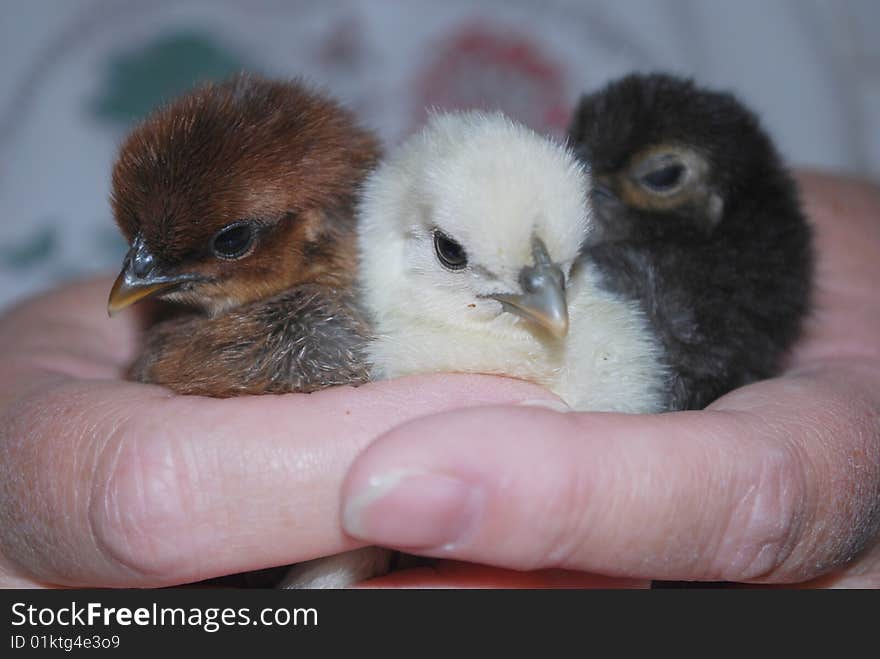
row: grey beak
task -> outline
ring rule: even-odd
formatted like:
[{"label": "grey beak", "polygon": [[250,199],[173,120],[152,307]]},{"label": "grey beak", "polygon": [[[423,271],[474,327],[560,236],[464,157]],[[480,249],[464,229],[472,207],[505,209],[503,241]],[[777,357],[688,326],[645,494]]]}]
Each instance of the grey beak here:
[{"label": "grey beak", "polygon": [[138,234],[133,241],[130,249],[123,262],[123,268],[114,283],[109,296],[107,310],[111,316],[140,300],[187,281],[198,279],[197,275],[188,273],[173,275],[166,274],[155,264],[153,255],[149,251],[142,237]]},{"label": "grey beak", "polygon": [[534,265],[524,267],[521,272],[519,278],[523,290],[523,294],[494,294],[489,296],[502,304],[505,311],[513,313],[538,325],[557,338],[564,338],[568,333],[569,321],[563,272],[551,259],[545,245],[538,237],[533,237],[532,250]]}]

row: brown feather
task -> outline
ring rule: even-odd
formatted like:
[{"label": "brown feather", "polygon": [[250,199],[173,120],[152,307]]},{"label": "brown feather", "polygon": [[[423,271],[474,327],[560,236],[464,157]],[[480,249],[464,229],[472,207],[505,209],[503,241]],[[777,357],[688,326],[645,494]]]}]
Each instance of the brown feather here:
[{"label": "brown feather", "polygon": [[[379,145],[373,135],[357,126],[351,114],[332,101],[296,83],[276,82],[245,74],[220,85],[208,84],[160,109],[133,131],[122,147],[114,172],[112,203],[118,226],[131,243],[137,235],[150,258],[143,261],[164,277],[187,275],[188,281],[159,293],[161,299],[181,305],[147,331],[142,353],[129,370],[131,379],[163,385],[178,393],[226,397],[248,394],[311,392],[328,386],[364,383],[369,377],[363,351],[370,332],[355,302],[352,288],[357,265],[355,214],[360,185],[379,159]],[[245,222],[254,238],[241,253],[217,255],[213,240],[224,227]],[[270,585],[278,579],[277,569],[219,579],[223,585]],[[347,562],[362,566],[356,553]],[[385,562],[373,562],[370,569],[379,569]],[[387,558],[387,552],[375,550],[373,554]]]},{"label": "brown feather", "polygon": [[[360,184],[379,159],[379,146],[372,134],[359,127],[346,109],[298,83],[273,81],[242,74],[224,83],[204,85],[153,113],[126,138],[114,169],[112,202],[117,223],[129,241],[140,234],[159,268],[169,274],[194,273],[201,279],[159,294],[162,300],[176,303],[179,310],[147,331],[143,352],[130,370],[132,379],[164,385],[179,393],[224,397],[250,393],[308,392],[331,385],[364,382],[368,376],[360,348],[369,333],[350,292],[357,264],[354,219]],[[257,222],[255,243],[246,255],[234,260],[220,259],[211,251],[211,240],[223,227],[240,220]]]},{"label": "brown feather", "polygon": [[[274,295],[299,283],[321,282],[336,286],[349,284],[356,266],[353,232],[355,206],[360,184],[379,159],[379,146],[373,135],[356,124],[352,115],[339,105],[297,83],[266,80],[252,75],[241,75],[221,84],[207,84],[156,111],[131,133],[123,145],[113,172],[112,203],[117,224],[129,242],[140,232],[158,266],[168,273],[193,272],[206,281],[188,284],[166,294],[163,298],[187,303],[214,315],[234,306]],[[210,251],[211,239],[220,229],[239,220],[253,220],[259,228],[253,253],[243,259],[227,261],[216,258]]]},{"label": "brown feather", "polygon": [[246,394],[310,392],[334,385],[357,384],[368,381],[368,372],[362,351],[369,329],[346,292],[315,284],[305,284],[269,299],[243,305],[211,320],[197,314],[183,315],[157,324],[147,335],[145,349],[130,371],[131,378],[144,382],[162,384],[179,393],[226,397]]}]

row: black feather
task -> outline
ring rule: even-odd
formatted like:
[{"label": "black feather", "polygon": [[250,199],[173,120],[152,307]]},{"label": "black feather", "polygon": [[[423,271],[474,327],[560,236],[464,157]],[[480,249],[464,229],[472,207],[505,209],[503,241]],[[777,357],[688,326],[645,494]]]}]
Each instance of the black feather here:
[{"label": "black feather", "polygon": [[[730,390],[777,373],[785,353],[798,337],[810,305],[813,265],[810,228],[801,210],[795,185],[755,115],[730,94],[702,89],[690,81],[665,75],[629,75],[581,99],[568,134],[575,152],[590,165],[594,179],[601,182],[593,196],[599,229],[585,247],[583,257],[599,266],[607,289],[640,302],[662,344],[670,371],[668,409],[698,409]],[[672,207],[627,198],[628,169],[638,154],[659,145],[675,145],[698,155],[707,166],[693,190]],[[717,208],[721,218],[710,217]]]}]

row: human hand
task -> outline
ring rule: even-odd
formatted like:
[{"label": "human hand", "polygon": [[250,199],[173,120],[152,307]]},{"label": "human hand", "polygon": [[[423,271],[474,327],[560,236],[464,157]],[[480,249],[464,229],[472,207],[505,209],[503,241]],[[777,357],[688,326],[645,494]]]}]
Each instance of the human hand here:
[{"label": "human hand", "polygon": [[[361,544],[342,533],[338,519],[342,481],[357,453],[377,436],[412,418],[463,407],[553,399],[539,387],[510,379],[444,375],[337,388],[316,393],[219,399],[175,395],[160,387],[123,381],[122,374],[138,349],[140,334],[137,317],[130,312],[108,320],[104,307],[111,280],[103,279],[65,287],[12,308],[0,318],[0,586],[162,586],[192,582],[214,576],[304,560],[353,548]],[[546,579],[530,577],[532,583],[558,583],[562,575],[548,572]]]},{"label": "human hand", "polygon": [[[782,376],[733,391],[702,411],[646,416],[588,413],[561,413],[538,407],[502,406],[455,410],[418,418],[394,428],[368,447],[354,463],[343,492],[343,525],[352,536],[422,555],[471,561],[520,570],[563,568],[621,577],[880,587],[880,295],[880,189],[870,183],[805,171],[799,177],[806,210],[816,230],[818,265],[816,308],[805,335]],[[405,578],[397,574],[393,585],[403,585]]]},{"label": "human hand", "polygon": [[[369,438],[419,415],[458,407],[548,398],[546,392],[509,380],[445,376],[371,385],[356,391],[362,395],[348,422],[333,414],[348,406],[349,388],[305,396],[265,397],[227,401],[172,396],[160,388],[115,381],[134,353],[138,335],[133,317],[106,321],[102,314],[107,281],[61,291],[8,312],[0,323],[4,357],[0,380],[2,427],[0,492],[2,575],[6,585],[164,585],[340,551],[356,545],[340,533],[333,519],[342,473]],[[844,357],[850,367],[874,340],[878,309],[859,302],[870,295],[869,284],[853,288],[853,282],[863,281],[877,241],[875,189],[814,175],[803,178],[819,230],[823,261],[835,266],[823,269],[826,305],[786,378],[808,377],[796,390],[816,393],[810,374],[822,370],[822,360]],[[810,533],[802,520],[791,541],[802,564],[824,552],[842,565],[853,547],[872,543],[877,522],[869,501],[876,493],[876,415],[863,420],[866,434],[830,448],[819,477],[796,485],[816,494],[840,471],[847,456],[865,465],[859,474],[843,474],[827,492],[840,494],[839,508],[822,501],[806,506],[814,523]],[[552,571],[529,575],[450,563],[426,574],[424,570],[387,578],[391,585],[611,585],[616,582]],[[839,583],[873,583],[877,559],[870,550],[836,575]],[[848,401],[845,388],[833,395],[831,432],[852,422],[853,401],[870,408],[872,399]],[[714,423],[688,427],[724,433],[732,421],[753,417],[733,406]],[[798,562],[789,560],[767,574],[768,580],[790,581]],[[670,482],[666,500],[688,510],[681,488]],[[694,557],[692,575],[705,574],[711,548]],[[854,332],[841,337],[833,321],[855,317]],[[637,548],[608,574],[640,573],[628,567]],[[693,528],[703,534],[712,524],[708,509]],[[726,450],[705,441],[707,459]],[[844,215],[848,222],[832,225],[832,212]],[[309,436],[317,423],[328,439]],[[810,441],[815,456],[826,436]],[[551,414],[526,408],[529,419]],[[755,494],[741,503],[744,509],[761,498]],[[597,551],[598,565],[614,551]],[[843,208],[833,207],[846,194],[852,195]],[[497,528],[516,519],[517,507]],[[388,439],[376,447],[388,457]],[[724,400],[736,403],[747,388]],[[749,446],[727,441],[727,450]],[[699,538],[682,538],[680,544],[696,544]],[[562,540],[566,520],[558,520]],[[637,497],[620,505],[638,505]],[[849,263],[842,257],[855,248]],[[529,543],[521,554],[528,561]]]}]

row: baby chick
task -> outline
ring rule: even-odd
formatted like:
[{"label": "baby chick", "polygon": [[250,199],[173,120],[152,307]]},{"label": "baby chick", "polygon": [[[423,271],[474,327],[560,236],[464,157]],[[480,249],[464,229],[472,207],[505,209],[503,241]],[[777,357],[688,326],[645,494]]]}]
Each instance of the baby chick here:
[{"label": "baby chick", "polygon": [[174,317],[154,326],[147,335],[145,350],[131,370],[135,379],[164,385],[180,393],[228,396],[249,393],[309,391],[331,385],[365,381],[368,375],[359,349],[369,331],[353,303],[350,288],[356,268],[354,210],[359,186],[379,157],[379,147],[373,135],[357,126],[351,114],[332,101],[298,84],[241,75],[221,84],[206,84],[157,111],[132,132],[124,144],[113,172],[112,203],[117,224],[132,246],[109,296],[108,309],[112,314],[148,296],[181,305]]},{"label": "baby chick", "polygon": [[[369,376],[362,349],[370,331],[355,303],[352,287],[356,269],[355,207],[361,182],[379,159],[379,146],[373,135],[357,126],[351,114],[336,103],[298,84],[241,75],[221,84],[206,84],[154,113],[126,139],[114,170],[112,200],[116,221],[131,246],[109,298],[108,309],[112,314],[148,296],[177,304],[175,312],[147,330],[144,350],[130,371],[134,379],[163,385],[179,393],[224,397],[245,394],[308,392],[329,386],[365,382]],[[371,548],[295,566],[285,579],[289,587],[342,586],[386,570],[388,554]],[[276,569],[225,579],[226,585],[273,585],[282,574]]]},{"label": "baby chick", "polygon": [[[646,142],[633,144],[614,119],[631,101],[599,106],[588,120],[586,100],[578,114],[588,127],[600,126],[587,141],[574,138],[583,162],[568,148],[544,138],[498,114],[469,113],[437,115],[371,175],[365,188],[358,229],[363,303],[373,322],[375,337],[367,347],[375,378],[438,371],[478,372],[518,377],[547,386],[576,410],[655,412],[703,405],[721,393],[771,371],[797,333],[809,299],[810,237],[790,183],[770,144],[749,113],[729,97],[702,97],[687,115],[663,100],[623,127],[645,130]],[[682,125],[671,150],[651,130],[665,120]],[[595,183],[588,164],[595,155],[584,144],[596,144],[620,159],[610,166],[599,158]],[[707,142],[722,153],[700,149]]]},{"label": "baby chick", "polygon": [[366,184],[359,226],[362,301],[372,317],[376,336],[367,349],[377,378],[436,371],[477,372],[513,376],[548,386],[575,409],[650,412],[665,408],[666,369],[660,343],[639,303],[601,288],[602,274],[588,261],[580,258],[582,246],[597,231],[587,195],[591,176],[570,150],[498,114],[469,113],[434,115],[424,130],[407,141],[394,156],[379,167]]},{"label": "baby chick", "polygon": [[723,393],[776,372],[787,349],[798,335],[809,304],[812,273],[811,232],[800,209],[795,187],[757,118],[732,95],[703,89],[684,79],[658,75],[629,75],[580,100],[570,128],[570,141],[578,156],[591,167],[593,176],[592,198],[596,228],[584,256],[602,272],[602,286],[616,295],[637,301],[661,343],[670,378],[665,405],[668,409],[702,408]]}]

